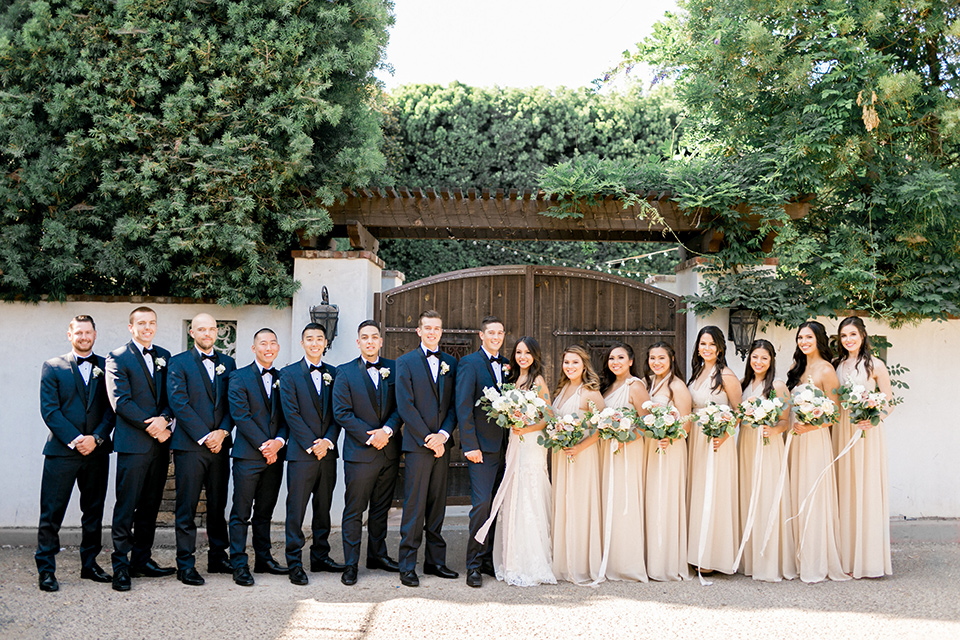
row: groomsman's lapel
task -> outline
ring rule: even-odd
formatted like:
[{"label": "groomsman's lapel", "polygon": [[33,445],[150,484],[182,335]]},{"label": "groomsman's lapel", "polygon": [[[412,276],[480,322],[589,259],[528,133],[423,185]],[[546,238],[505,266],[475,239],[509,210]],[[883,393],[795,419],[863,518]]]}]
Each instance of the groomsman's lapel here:
[{"label": "groomsman's lapel", "polygon": [[[191,350],[195,366],[198,368],[208,396],[212,403],[216,402],[215,392],[212,384],[210,380],[208,372],[201,358],[199,351],[195,347]],[[214,359],[214,367],[216,368],[217,361]],[[216,380],[216,371],[214,375]]]},{"label": "groomsman's lapel", "polygon": [[379,419],[381,413],[380,396],[378,388],[373,382],[368,373],[365,360],[360,356],[357,366],[369,397],[371,406],[374,407]]},{"label": "groomsman's lapel", "polygon": [[272,415],[273,409],[273,396],[276,395],[276,389],[272,389],[269,398],[263,383],[263,378],[260,372],[259,366],[255,362],[250,365],[253,373],[253,378],[255,386],[259,389],[262,400],[264,405]]},{"label": "groomsman's lapel", "polygon": [[[89,395],[88,394],[88,389],[84,383],[83,378],[76,361],[76,356],[71,352],[67,357],[72,373],[78,395],[84,400],[84,404],[86,407]],[[91,372],[91,379],[92,377],[92,370]]]},{"label": "groomsman's lapel", "polygon": [[[86,409],[89,411],[97,394],[97,388],[101,381],[102,376],[96,376],[92,367],[90,374],[90,379],[89,384],[85,386],[86,394]],[[97,358],[98,364],[93,368],[99,368],[103,372],[105,365],[105,360],[103,364],[100,363],[100,357]]]},{"label": "groomsman's lapel", "polygon": [[[501,385],[497,383],[497,378],[494,372],[492,365],[486,352],[481,349],[480,352],[485,364],[487,372],[488,372],[492,383],[495,388],[499,390]],[[501,378],[502,376],[502,366],[501,368]]]},{"label": "groomsman's lapel", "polygon": [[[305,378],[309,396],[311,397],[321,422],[323,421],[323,405],[321,395],[316,392],[316,388],[311,373],[308,362],[304,359],[301,362],[301,370]],[[322,375],[323,371],[321,369],[321,389],[325,392],[328,385],[322,381]]]},{"label": "groomsman's lapel", "polygon": [[427,378],[431,383],[431,389],[439,402],[440,396],[440,390],[439,388],[442,383],[442,377],[439,373],[439,364],[438,367],[438,373],[437,380],[434,381],[429,361],[421,348],[418,348],[421,360],[426,373]]},{"label": "groomsman's lapel", "polygon": [[156,376],[159,371],[155,358],[154,361],[154,374],[151,375],[144,358],[149,357],[143,354],[141,346],[133,340],[130,344],[131,355],[139,364],[147,380],[155,400],[159,400],[158,386]]}]

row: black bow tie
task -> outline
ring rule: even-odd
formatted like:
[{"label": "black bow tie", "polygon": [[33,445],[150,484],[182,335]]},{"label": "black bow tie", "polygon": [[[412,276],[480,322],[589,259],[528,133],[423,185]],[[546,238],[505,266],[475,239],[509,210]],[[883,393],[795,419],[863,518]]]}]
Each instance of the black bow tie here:
[{"label": "black bow tie", "polygon": [[270,368],[268,369],[263,369],[262,371],[262,375],[267,375],[269,374],[274,381],[278,376],[278,371],[274,368]]},{"label": "black bow tie", "polygon": [[498,356],[491,356],[490,355],[489,360],[491,364],[499,364],[500,362],[500,357]]},{"label": "black bow tie", "polygon": [[322,371],[322,365],[314,365],[310,364],[309,367],[309,372],[311,373],[315,371]]},{"label": "black bow tie", "polygon": [[366,363],[365,361],[365,365],[367,369],[374,368],[379,368],[379,361],[370,363],[372,362],[367,361]]},{"label": "black bow tie", "polygon": [[202,362],[206,360],[214,361],[215,363],[216,359],[216,354],[206,354],[201,352],[200,354],[201,360]]},{"label": "black bow tie", "polygon": [[78,357],[76,360],[78,367],[86,362],[91,364],[92,366],[96,366],[97,364],[96,360],[96,356],[92,355],[85,357]]},{"label": "black bow tie", "polygon": [[150,355],[150,356],[155,358],[156,356],[156,348],[151,347],[149,348],[143,348],[143,355],[145,356]]},{"label": "black bow tie", "polygon": [[438,359],[439,361],[440,357],[440,353],[439,350],[432,351],[428,350],[426,352],[426,357],[434,357]]}]

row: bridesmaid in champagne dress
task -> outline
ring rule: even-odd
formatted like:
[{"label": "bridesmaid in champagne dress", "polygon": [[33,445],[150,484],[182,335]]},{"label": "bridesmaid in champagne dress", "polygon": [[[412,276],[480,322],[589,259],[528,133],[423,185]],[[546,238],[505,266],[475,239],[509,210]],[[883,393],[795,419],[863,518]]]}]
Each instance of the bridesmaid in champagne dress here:
[{"label": "bridesmaid in champagne dress", "polygon": [[[728,435],[718,438],[708,438],[697,425],[692,423],[692,432],[689,443],[688,500],[688,561],[703,573],[715,571],[733,575],[737,569],[734,563],[740,538],[737,453],[736,444]],[[706,326],[699,332],[696,340],[697,352],[692,359],[692,374],[688,383],[695,412],[712,402],[736,408],[741,402],[741,383],[726,365],[724,335],[716,326]],[[712,499],[708,505],[705,496],[709,484],[713,487]],[[709,456],[713,456],[713,477],[708,477]]]},{"label": "bridesmaid in champagne dress", "polygon": [[[834,443],[835,454],[839,454],[860,428],[864,429],[864,437],[857,439],[852,449],[836,462],[838,486],[840,526],[840,557],[843,570],[855,578],[884,576],[892,574],[889,525],[889,497],[885,430],[882,422],[875,427],[868,421],[851,424],[848,410],[841,410],[841,420],[835,428]],[[885,394],[889,401],[893,398],[889,373],[883,361],[872,357],[868,335],[862,319],[849,316],[840,323],[838,340],[842,349],[835,369],[841,384],[851,383],[862,385],[870,392],[878,390]],[[888,405],[880,412],[883,419],[892,412],[893,407]]]},{"label": "bridesmaid in champagne dress", "polygon": [[[553,527],[553,571],[556,578],[579,584],[587,584],[599,578],[602,553],[599,453],[598,438],[595,432],[573,447],[552,454],[554,508]],[[604,407],[603,399],[599,391],[599,377],[591,366],[589,354],[582,346],[574,345],[563,351],[560,381],[554,393],[554,412],[558,416],[576,413],[582,415],[591,410],[601,411]]]},{"label": "bridesmaid in champagne dress", "polygon": [[[613,440],[600,443],[601,467],[601,496],[603,523],[603,557],[607,559],[603,577],[610,580],[635,581],[647,582],[648,578],[645,568],[643,534],[644,527],[643,486],[645,454],[642,434],[635,441],[620,444]],[[650,399],[636,372],[633,349],[627,344],[617,342],[609,349],[601,382],[601,389],[606,407],[631,408],[643,414],[642,404]]]},{"label": "bridesmaid in champagne dress", "polygon": [[[839,527],[836,476],[831,466],[834,457],[829,425],[815,426],[800,422],[791,414],[795,436],[789,452],[791,519],[797,550],[797,569],[803,582],[820,582],[827,578],[837,581],[850,579],[842,569],[839,554]],[[791,391],[803,383],[811,383],[819,388],[834,402],[838,402],[836,391],[840,383],[831,364],[832,354],[824,326],[815,320],[802,323],[797,333],[793,365],[788,373],[787,386]],[[802,505],[805,511],[799,513]]]},{"label": "bridesmaid in champagne dress", "polygon": [[[686,469],[687,465],[687,438],[672,441],[668,439],[658,440],[644,437],[646,462],[645,513],[646,570],[650,579],[658,581],[677,581],[690,579],[687,557]],[[680,371],[672,345],[664,342],[657,342],[649,347],[646,354],[643,381],[654,403],[675,406],[683,417],[691,414],[692,401]],[[689,422],[685,427],[689,434]]]},{"label": "bridesmaid in champagne dress", "polygon": [[[796,577],[796,550],[792,529],[787,522],[790,516],[789,490],[780,484],[781,471],[785,462],[783,434],[789,426],[789,412],[785,411],[778,424],[773,427],[752,427],[745,418],[741,425],[739,440],[740,516],[743,548],[742,563],[744,574],[760,581],[779,582],[783,578],[792,579]],[[772,391],[784,402],[785,408],[789,409],[790,397],[784,382],[775,378],[775,349],[769,341],[761,339],[753,342],[748,355],[748,364],[742,384],[744,401],[753,398],[769,398]],[[750,506],[755,491],[757,500],[751,513]],[[761,458],[759,468],[755,458],[759,454]],[[765,537],[771,522],[769,537]],[[765,437],[769,443],[763,445]]]}]

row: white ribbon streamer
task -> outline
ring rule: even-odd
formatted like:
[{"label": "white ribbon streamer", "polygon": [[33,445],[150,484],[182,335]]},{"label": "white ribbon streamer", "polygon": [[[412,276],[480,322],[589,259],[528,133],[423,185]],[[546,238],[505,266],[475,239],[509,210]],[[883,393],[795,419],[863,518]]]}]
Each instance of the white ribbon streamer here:
[{"label": "white ribbon streamer", "polygon": [[709,586],[713,584],[702,576],[702,561],[707,541],[707,534],[712,517],[714,486],[717,480],[715,458],[716,453],[713,449],[713,438],[706,438],[707,453],[706,484],[704,491],[704,503],[702,515],[699,541],[697,566],[699,579],[702,586]]},{"label": "white ribbon streamer", "polygon": [[[741,558],[753,528],[759,496],[760,483],[762,475],[761,470],[764,445],[763,444],[762,431],[763,427],[758,427],[753,430],[761,432],[757,435],[757,444],[755,456],[755,465],[753,481],[753,486],[750,498],[748,513],[745,523],[741,542],[733,565],[734,568],[739,567]],[[741,437],[747,437],[744,433],[741,428]]]},{"label": "white ribbon streamer", "polygon": [[761,557],[763,556],[775,525],[780,516],[781,503],[788,467],[788,456],[793,437],[793,433],[791,429],[787,435],[784,447],[783,458],[781,464],[781,468],[776,490],[774,494],[773,504],[777,507],[771,511],[764,534],[763,542],[760,553]]},{"label": "white ribbon streamer", "polygon": [[613,476],[614,456],[618,448],[619,444],[615,439],[610,439],[610,456],[606,465],[607,469],[607,498],[606,502],[608,506],[604,515],[604,527],[603,548],[600,567],[597,578],[587,586],[593,587],[597,586],[606,580],[605,575],[606,569],[608,564],[612,531],[614,489]]},{"label": "white ribbon streamer", "polygon": [[487,520],[478,531],[474,538],[480,543],[484,543],[489,530],[493,524],[504,501],[507,494],[512,488],[519,470],[519,446],[508,446],[505,467],[504,475],[498,490],[494,498],[491,509],[491,513]]}]

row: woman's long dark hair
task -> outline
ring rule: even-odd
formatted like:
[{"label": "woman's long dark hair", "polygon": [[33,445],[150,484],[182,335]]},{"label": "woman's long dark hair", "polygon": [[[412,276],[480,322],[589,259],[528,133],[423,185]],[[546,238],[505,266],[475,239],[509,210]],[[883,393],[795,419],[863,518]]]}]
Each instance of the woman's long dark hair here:
[{"label": "woman's long dark hair", "polygon": [[705,334],[709,334],[713,339],[717,348],[717,356],[715,368],[712,376],[711,391],[718,391],[722,389],[722,372],[727,366],[725,355],[726,349],[724,335],[720,328],[711,325],[702,328],[698,333],[695,342],[694,352],[691,362],[692,372],[688,385],[697,379],[703,370],[705,365],[703,358],[699,355],[699,345],[701,337]]},{"label": "woman's long dark hair", "polygon": [[543,364],[541,347],[535,338],[528,336],[523,336],[518,339],[514,345],[509,359],[510,371],[507,377],[507,382],[516,384],[521,372],[521,368],[516,360],[516,350],[518,345],[523,344],[526,346],[533,360],[528,370],[527,379],[521,388],[526,389],[533,389],[534,382],[538,376],[543,376],[544,369]]},{"label": "woman's long dark hair", "polygon": [[601,394],[603,394],[616,382],[616,377],[609,368],[608,364],[610,356],[615,349],[619,348],[625,350],[631,362],[629,369],[629,375],[640,379],[633,348],[628,344],[621,342],[614,342],[605,353],[603,359],[600,388]]},{"label": "woman's long dark hair", "polygon": [[853,316],[844,319],[840,324],[838,328],[837,340],[839,353],[834,365],[838,365],[849,357],[849,354],[840,341],[840,334],[845,327],[851,325],[855,327],[863,340],[857,355],[857,366],[862,363],[869,379],[873,375],[874,365],[869,338],[866,328],[863,322],[859,317]]},{"label": "woman's long dark hair", "polygon": [[[800,331],[805,328],[809,328],[814,335],[816,340],[816,344],[820,357],[829,363],[833,361],[833,355],[824,325],[820,322],[811,320],[801,324],[797,331],[795,338],[799,336]],[[800,383],[806,370],[807,358],[805,354],[797,347],[795,350],[793,358],[793,364],[787,375],[787,387],[792,390]]]},{"label": "woman's long dark hair", "polygon": [[649,346],[645,354],[644,361],[643,379],[649,393],[652,397],[653,394],[656,375],[650,367],[649,362],[650,353],[653,349],[660,348],[667,352],[670,362],[670,369],[664,382],[666,386],[669,399],[673,401],[673,393],[670,387],[674,379],[683,380],[681,371],[680,371],[674,348],[668,343],[661,341]]},{"label": "woman's long dark hair", "polygon": [[750,364],[750,359],[754,351],[759,349],[763,349],[767,351],[771,360],[770,366],[764,378],[764,384],[762,394],[763,397],[768,397],[772,389],[775,376],[776,357],[774,345],[766,339],[757,339],[751,345],[747,358],[747,365],[742,383],[741,383],[743,391],[755,380],[755,373]]}]

